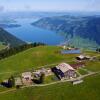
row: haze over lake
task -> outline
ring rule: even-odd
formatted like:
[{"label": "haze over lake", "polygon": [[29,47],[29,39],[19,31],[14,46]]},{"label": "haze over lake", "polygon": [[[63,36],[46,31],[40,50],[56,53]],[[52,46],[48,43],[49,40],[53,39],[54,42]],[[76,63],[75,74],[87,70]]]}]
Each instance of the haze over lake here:
[{"label": "haze over lake", "polygon": [[49,45],[57,45],[64,42],[64,37],[59,35],[59,34],[56,33],[51,31],[36,27],[31,25],[31,23],[36,21],[39,19],[37,18],[28,19],[30,18],[25,18],[23,19],[19,19],[15,20],[17,21],[17,24],[21,25],[21,27],[11,28],[6,28],[7,31],[19,38],[27,42],[40,42],[45,43]]}]

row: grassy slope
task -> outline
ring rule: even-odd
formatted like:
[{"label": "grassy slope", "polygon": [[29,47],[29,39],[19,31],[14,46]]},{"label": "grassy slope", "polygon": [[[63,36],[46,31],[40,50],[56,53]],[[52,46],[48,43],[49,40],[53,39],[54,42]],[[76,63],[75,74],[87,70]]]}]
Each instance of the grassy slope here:
[{"label": "grassy slope", "polygon": [[85,67],[89,70],[94,71],[99,71],[100,69],[100,61],[95,61],[97,62],[89,62],[85,65],[88,67]]},{"label": "grassy slope", "polygon": [[[0,94],[0,100],[36,100],[80,100],[81,97],[81,100],[100,100],[99,91],[100,93],[100,75],[98,76],[92,76],[85,79],[84,83],[80,84],[81,85],[72,86],[72,84],[68,83],[63,83],[50,86],[45,87],[33,88],[27,88],[20,90],[18,90],[14,92],[2,94]],[[58,47],[54,47],[51,46],[47,47],[39,47],[33,48],[18,54],[8,58],[1,61],[0,62],[0,72],[15,71],[21,71],[26,70],[32,68],[36,68],[42,65],[55,63],[58,62],[65,61],[73,59],[76,55],[60,55],[60,54],[56,52],[60,50],[60,48]],[[100,62],[88,62],[86,68],[91,70],[96,71],[100,70]],[[11,75],[10,74],[14,73],[12,72],[10,73],[4,74],[5,75],[0,75],[0,78],[5,78]],[[85,52],[88,54],[92,55],[96,55],[95,53],[89,52]],[[2,92],[5,89],[0,88]]]},{"label": "grassy slope", "polygon": [[[78,55],[62,55],[57,52],[61,49],[61,48],[53,46],[46,46],[42,47],[38,47],[30,49],[15,55],[8,58],[4,59],[0,61],[0,80],[7,78],[11,75],[15,73],[15,70],[17,74],[17,72],[21,72],[29,69],[36,68],[37,68],[44,65],[49,64],[54,64],[52,63],[56,64],[55,63],[63,62],[67,61],[66,62],[70,60],[72,60]],[[100,62],[89,62],[87,65],[87,69],[98,71],[100,69],[99,64],[100,66]],[[90,51],[86,51],[86,54],[92,55],[94,55],[92,56],[97,55],[94,51],[94,53]]]},{"label": "grassy slope", "polygon": [[1,51],[4,47],[5,49],[5,46],[1,44],[0,45],[0,49]]},{"label": "grassy slope", "polygon": [[[76,55],[62,55],[58,53],[57,52],[61,49],[58,47],[49,46],[45,47],[47,46],[43,47],[38,47],[30,49],[15,55],[0,61],[0,73],[9,72],[13,73],[13,71],[18,71],[16,72],[27,70],[33,68],[37,68],[44,65],[49,64],[51,64],[67,60],[73,59]],[[8,73],[5,75],[7,76],[10,74]],[[6,76],[4,75],[5,76],[0,76],[0,78]]]},{"label": "grassy slope", "polygon": [[74,86],[70,83],[63,83],[49,86],[45,87],[41,87],[37,88],[37,87],[33,88],[31,87],[32,88],[27,88],[20,90],[18,90],[14,92],[0,95],[0,100],[23,100],[21,99],[26,100],[81,100],[79,99],[84,100],[100,100],[100,95],[99,97],[100,89],[100,74],[99,76],[95,76],[87,77],[84,82],[85,83],[83,83],[79,85]]}]

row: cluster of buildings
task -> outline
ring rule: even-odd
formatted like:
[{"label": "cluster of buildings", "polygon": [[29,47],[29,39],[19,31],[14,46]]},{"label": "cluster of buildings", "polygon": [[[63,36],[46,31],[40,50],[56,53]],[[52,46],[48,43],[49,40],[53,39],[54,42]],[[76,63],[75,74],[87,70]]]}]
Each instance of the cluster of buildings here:
[{"label": "cluster of buildings", "polygon": [[33,71],[34,72],[25,72],[21,74],[21,77],[19,77],[15,78],[15,86],[29,85],[32,85],[33,83],[33,79],[39,79],[41,76],[43,72],[45,75],[46,76],[52,75],[52,72],[50,68],[45,69],[47,68],[41,68],[41,69]]},{"label": "cluster of buildings", "polygon": [[[50,68],[43,68],[36,70],[35,70],[31,72],[26,72],[22,73],[21,77],[19,77],[15,78],[15,85],[18,86],[27,85],[31,85],[35,82],[33,82],[34,79],[38,79],[40,78],[42,73],[46,75],[44,76],[48,76],[54,74],[61,80],[66,79],[75,79],[77,77],[77,73],[76,70],[82,67],[85,67],[85,63],[84,60],[92,60],[95,58],[93,57],[82,55],[76,57],[77,62],[73,64],[61,63],[54,67]],[[72,50],[80,50],[77,48],[66,48],[64,45],[63,49]],[[83,82],[81,81],[83,80],[77,80],[79,81],[74,81],[74,84],[79,83]],[[73,51],[72,52],[73,54]]]},{"label": "cluster of buildings", "polygon": [[[75,58],[79,61],[73,64],[61,63],[54,67],[50,68],[43,68],[36,70],[35,70],[31,72],[26,72],[22,73],[21,77],[19,77],[15,78],[15,85],[18,86],[27,85],[31,85],[35,82],[33,82],[34,79],[38,79],[40,78],[42,73],[46,75],[45,76],[53,75],[53,74],[57,76],[60,80],[67,79],[75,79],[77,76],[77,74],[76,70],[80,68],[85,67],[85,63],[84,60],[93,60],[94,58],[89,56],[82,55],[78,56]],[[74,84],[79,83],[83,82],[81,81],[83,80],[77,80],[79,81],[74,81]]]},{"label": "cluster of buildings", "polygon": [[62,47],[64,50],[76,50],[80,48],[70,47],[69,47],[65,45]]},{"label": "cluster of buildings", "polygon": [[81,54],[81,50],[79,48],[69,47],[63,46],[63,50],[61,50],[61,54]]},{"label": "cluster of buildings", "polygon": [[35,70],[32,72],[25,72],[21,74],[21,77],[19,77],[15,78],[15,85],[17,86],[28,85],[32,85],[34,83],[33,80],[34,79],[39,79],[40,78],[42,73],[44,73],[46,77],[47,76],[55,74],[60,80],[66,79],[70,79],[78,77],[77,76],[76,68],[77,69],[78,69],[85,66],[85,63],[81,62],[80,62],[73,64],[61,63],[56,66],[52,68],[40,68],[42,69]]},{"label": "cluster of buildings", "polygon": [[[17,87],[24,86],[29,86],[34,84],[34,79],[38,79],[36,80],[40,79],[40,78],[44,73],[45,77],[52,75],[56,75],[58,78],[58,79],[62,80],[67,79],[74,79],[78,76],[77,75],[76,69],[78,69],[85,66],[85,63],[81,62],[80,62],[73,64],[61,63],[54,67],[50,68],[42,68],[37,70],[20,73],[22,74],[18,77],[16,77],[14,78],[15,82],[15,86]],[[78,82],[74,81],[74,85],[75,84]],[[81,81],[78,81],[79,84]]]}]

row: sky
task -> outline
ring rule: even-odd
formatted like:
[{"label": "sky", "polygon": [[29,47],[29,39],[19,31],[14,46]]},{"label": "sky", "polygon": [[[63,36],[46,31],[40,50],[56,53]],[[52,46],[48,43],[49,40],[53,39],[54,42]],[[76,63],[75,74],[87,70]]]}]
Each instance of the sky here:
[{"label": "sky", "polygon": [[90,11],[96,11],[96,12],[100,11],[100,0],[0,0],[0,11],[4,12],[9,11],[65,11],[63,12],[68,11],[87,11],[85,12]]}]

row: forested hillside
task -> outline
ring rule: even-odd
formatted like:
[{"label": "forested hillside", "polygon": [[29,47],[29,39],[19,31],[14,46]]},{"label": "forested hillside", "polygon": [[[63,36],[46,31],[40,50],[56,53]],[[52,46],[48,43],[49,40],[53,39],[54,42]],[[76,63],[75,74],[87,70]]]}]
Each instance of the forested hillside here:
[{"label": "forested hillside", "polygon": [[74,16],[64,15],[66,16],[50,17],[43,18],[38,21],[34,23],[32,23],[32,25],[36,25],[35,26],[51,30],[56,31],[58,33],[64,33],[62,34],[66,39],[66,40],[75,38],[80,37],[80,38],[88,40],[93,42],[95,42],[91,45],[98,44],[100,45],[100,38],[99,40],[100,34],[100,17],[98,16]]},{"label": "forested hillside", "polygon": [[0,28],[0,42],[7,44],[5,45],[10,44],[12,46],[16,47],[16,46],[25,44],[25,42],[17,38],[6,31],[4,29]]}]

